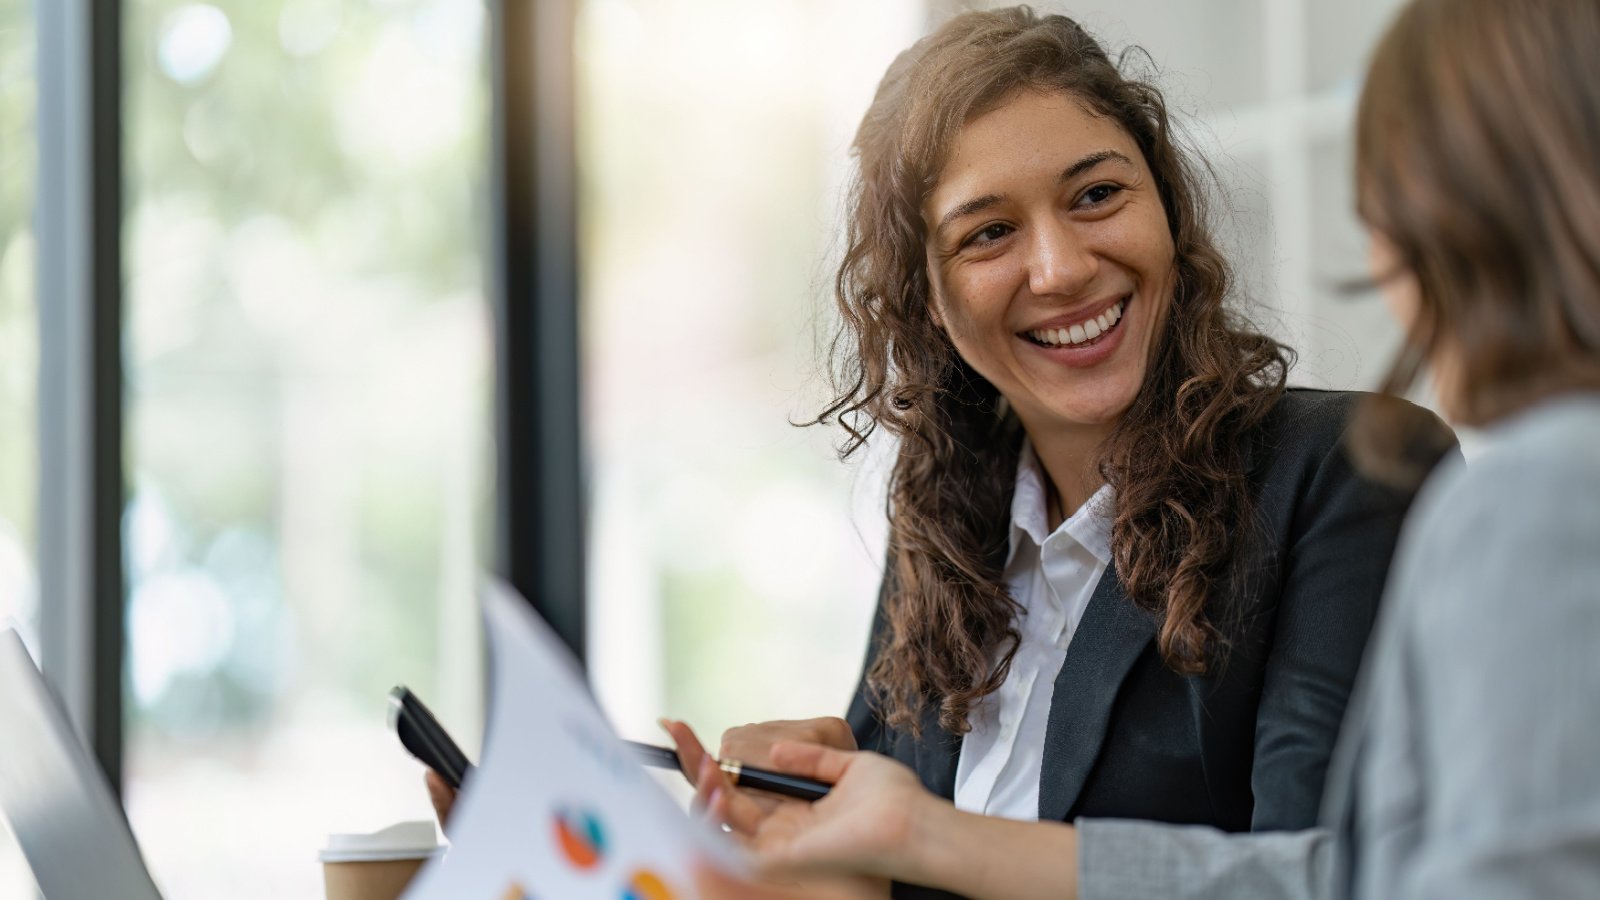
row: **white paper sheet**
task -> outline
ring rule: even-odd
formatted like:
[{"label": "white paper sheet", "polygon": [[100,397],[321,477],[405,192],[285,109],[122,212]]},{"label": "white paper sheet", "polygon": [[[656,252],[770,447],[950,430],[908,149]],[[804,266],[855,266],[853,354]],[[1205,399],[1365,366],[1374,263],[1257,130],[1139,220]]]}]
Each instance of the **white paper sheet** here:
[{"label": "white paper sheet", "polygon": [[491,701],[483,759],[452,810],[449,853],[422,870],[404,900],[683,900],[694,897],[690,866],[695,859],[715,860],[735,871],[744,868],[738,850],[709,827],[690,820],[629,754],[598,710],[571,654],[521,597],[503,584],[491,583],[485,588],[484,605],[492,662]]}]

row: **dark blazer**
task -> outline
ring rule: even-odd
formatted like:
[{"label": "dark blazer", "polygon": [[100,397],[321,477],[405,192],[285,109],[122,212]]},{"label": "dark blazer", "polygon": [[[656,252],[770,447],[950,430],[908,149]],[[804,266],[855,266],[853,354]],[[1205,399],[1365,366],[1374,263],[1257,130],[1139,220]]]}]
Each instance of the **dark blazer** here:
[{"label": "dark blazer", "polygon": [[[1379,485],[1354,471],[1343,440],[1359,394],[1290,389],[1248,438],[1246,459],[1253,492],[1255,527],[1244,529],[1240,573],[1224,588],[1229,599],[1217,624],[1230,639],[1225,659],[1203,676],[1180,676],[1163,663],[1155,644],[1155,620],[1128,601],[1113,565],[1102,577],[1073,637],[1055,682],[1042,759],[1039,819],[1069,822],[1079,817],[1113,817],[1208,825],[1231,831],[1304,829],[1315,824],[1329,758],[1382,591],[1400,526],[1414,492]],[[928,790],[951,799],[962,738],[939,729],[934,712],[925,711],[921,738],[887,727],[870,708],[862,685],[847,716],[860,746],[892,756],[916,770]],[[1446,427],[1430,414],[1414,407],[1419,429],[1434,433],[1440,448],[1455,445]],[[949,894],[900,884],[895,897],[941,897]],[[882,608],[867,657],[877,650]]]}]

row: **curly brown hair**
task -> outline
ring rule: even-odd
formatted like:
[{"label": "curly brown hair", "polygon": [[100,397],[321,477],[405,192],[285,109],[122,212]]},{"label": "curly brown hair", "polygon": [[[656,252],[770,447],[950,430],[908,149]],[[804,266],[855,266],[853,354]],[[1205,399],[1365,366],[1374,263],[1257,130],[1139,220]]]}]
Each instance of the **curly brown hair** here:
[{"label": "curly brown hair", "polygon": [[1004,584],[1008,515],[1023,429],[994,387],[963,361],[932,315],[922,204],[939,178],[945,156],[964,123],[1020,89],[1066,93],[1119,123],[1138,144],[1156,181],[1175,245],[1175,284],[1170,313],[1156,338],[1144,384],[1102,448],[1098,471],[1116,491],[1112,561],[1129,599],[1158,618],[1158,647],[1171,668],[1185,674],[1204,673],[1225,641],[1208,601],[1228,569],[1252,507],[1246,480],[1243,434],[1262,419],[1282,394],[1291,351],[1250,328],[1225,307],[1231,272],[1209,233],[1195,166],[1177,144],[1158,89],[1122,74],[1097,41],[1069,18],[1014,8],[960,15],[900,55],[889,68],[853,142],[858,168],[851,192],[845,252],[834,282],[842,323],[832,347],[836,396],[813,422],[838,422],[848,433],[839,451],[847,458],[881,426],[900,441],[889,488],[890,552],[878,645],[866,678],[875,708],[890,726],[918,733],[922,711],[934,707],[943,730],[964,734],[972,705],[1002,684],[1018,644],[1018,606]]}]

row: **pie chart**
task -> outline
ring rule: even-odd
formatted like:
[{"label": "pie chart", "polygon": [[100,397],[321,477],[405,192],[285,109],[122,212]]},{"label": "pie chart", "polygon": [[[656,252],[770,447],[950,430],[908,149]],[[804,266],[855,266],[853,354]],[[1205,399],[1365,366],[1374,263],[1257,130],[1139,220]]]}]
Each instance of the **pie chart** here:
[{"label": "pie chart", "polygon": [[596,868],[604,858],[606,843],[603,829],[597,817],[585,812],[569,809],[560,809],[553,818],[553,829],[556,843],[563,858],[575,868],[586,871]]}]

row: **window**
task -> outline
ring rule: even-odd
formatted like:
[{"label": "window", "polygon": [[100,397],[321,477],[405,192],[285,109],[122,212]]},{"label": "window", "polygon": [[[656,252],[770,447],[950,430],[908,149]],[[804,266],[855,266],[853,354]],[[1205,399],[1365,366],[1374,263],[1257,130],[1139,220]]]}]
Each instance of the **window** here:
[{"label": "window", "polygon": [[[37,406],[38,334],[34,280],[35,260],[32,221],[37,165],[36,123],[35,28],[32,4],[18,0],[0,0],[0,433],[6,436],[0,443],[0,623],[17,625],[29,638],[37,622],[37,596],[35,518],[37,467]],[[0,815],[0,897],[31,896],[33,881],[5,821]]]},{"label": "window", "polygon": [[0,134],[6,137],[0,144],[0,432],[7,436],[0,444],[0,621],[12,620],[28,632],[36,623],[35,516],[37,469],[37,406],[38,334],[34,280],[35,259],[32,220],[37,166],[36,126],[35,31],[30,4],[0,1]]},{"label": "window", "polygon": [[330,831],[366,831],[407,818],[432,818],[419,771],[385,730],[386,689],[407,682],[465,739],[481,732],[482,667],[475,587],[486,543],[491,341],[481,237],[487,108],[482,4],[443,0],[366,3],[133,0],[125,6],[127,469],[128,659],[127,808],[153,872],[171,898],[319,896],[316,850]]},{"label": "window", "polygon": [[581,5],[578,39],[585,404],[585,430],[591,456],[589,662],[598,693],[620,729],[629,736],[661,740],[655,718],[682,717],[712,741],[727,726],[771,717],[843,714],[862,661],[882,558],[885,522],[870,474],[836,461],[833,430],[789,425],[816,412],[824,395],[817,352],[833,323],[828,267],[853,132],[884,68],[924,28],[925,5],[912,1],[878,3],[589,0]]}]

